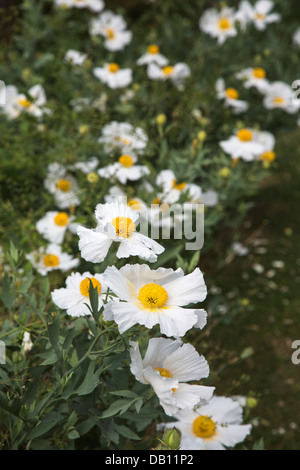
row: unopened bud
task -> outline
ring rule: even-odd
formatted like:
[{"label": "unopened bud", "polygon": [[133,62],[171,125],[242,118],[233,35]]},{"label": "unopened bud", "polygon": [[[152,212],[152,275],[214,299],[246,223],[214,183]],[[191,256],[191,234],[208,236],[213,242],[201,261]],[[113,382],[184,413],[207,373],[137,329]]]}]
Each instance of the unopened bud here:
[{"label": "unopened bud", "polygon": [[157,115],[156,119],[156,123],[160,126],[161,126],[165,125],[166,121],[166,115],[162,113],[162,114]]},{"label": "unopened bud", "polygon": [[169,449],[174,450],[178,450],[180,446],[181,439],[181,435],[179,431],[174,427],[175,428],[170,429],[164,433],[163,440],[162,438],[163,441]]}]

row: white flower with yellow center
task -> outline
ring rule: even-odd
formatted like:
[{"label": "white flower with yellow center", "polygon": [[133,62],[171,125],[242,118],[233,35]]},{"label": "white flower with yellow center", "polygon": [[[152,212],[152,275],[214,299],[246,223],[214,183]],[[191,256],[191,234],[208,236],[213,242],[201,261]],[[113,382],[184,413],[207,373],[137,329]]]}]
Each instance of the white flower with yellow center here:
[{"label": "white flower with yellow center", "polygon": [[147,351],[143,360],[141,356],[138,343],[132,341],[130,353],[131,359],[131,371],[138,381],[144,384],[150,384],[158,397],[161,405],[167,415],[172,416],[180,409],[191,409],[200,404],[206,404],[211,398],[214,391],[214,387],[188,384],[185,382],[198,381],[209,376],[209,367],[204,357],[199,355],[194,347],[189,344],[185,344],[178,340],[174,340],[162,338],[153,338],[149,340]]},{"label": "white flower with yellow center", "polygon": [[261,0],[257,1],[253,6],[247,0],[243,0],[240,4],[238,10],[236,14],[236,20],[240,22],[242,28],[244,29],[250,23],[254,24],[255,28],[261,31],[265,30],[268,24],[280,21],[281,15],[277,13],[270,13],[274,5],[273,1],[269,0]]},{"label": "white flower with yellow center", "polygon": [[50,114],[49,108],[45,107],[47,102],[44,88],[39,84],[32,87],[28,90],[27,94],[19,93],[17,88],[13,85],[8,85],[6,88],[6,100],[5,105],[2,106],[3,112],[11,119],[17,118],[21,113],[27,113],[41,120],[44,114]]},{"label": "white flower with yellow center", "polygon": [[243,82],[244,87],[248,89],[252,87],[254,87],[261,92],[264,92],[267,88],[269,86],[269,82],[266,78],[266,70],[260,67],[255,67],[257,68],[247,68],[241,71],[236,74],[236,78],[242,80]]},{"label": "white flower with yellow center", "polygon": [[66,310],[68,315],[75,317],[91,315],[91,310],[87,307],[91,307],[89,296],[90,287],[92,283],[93,289],[97,288],[98,298],[98,305],[99,310],[108,297],[108,290],[103,280],[103,275],[97,273],[92,275],[89,271],[82,274],[78,273],[72,273],[66,280],[66,287],[64,288],[55,289],[51,294],[53,302],[62,310]]},{"label": "white flower with yellow center", "polygon": [[247,111],[249,106],[247,102],[239,99],[239,92],[234,88],[225,86],[225,82],[223,78],[219,78],[216,82],[215,86],[217,94],[218,99],[224,100],[224,106],[232,108],[233,112],[237,114]]},{"label": "white flower with yellow center", "polygon": [[73,258],[70,254],[63,252],[61,246],[56,244],[51,244],[46,247],[42,247],[36,251],[30,253],[25,256],[43,277],[51,271],[56,270],[66,271],[74,268],[78,266],[80,262],[78,258]]},{"label": "white flower with yellow center", "polygon": [[233,9],[228,7],[224,7],[219,11],[213,8],[206,10],[201,17],[199,21],[199,26],[202,31],[217,39],[217,44],[222,45],[229,37],[233,37],[237,35],[237,31],[235,27],[235,13]]},{"label": "white flower with yellow center", "polygon": [[263,151],[258,157],[259,160],[266,162],[273,162],[276,157],[274,150],[275,144],[275,138],[273,134],[267,131],[255,131],[255,140],[263,146]]},{"label": "white flower with yellow center", "polygon": [[146,146],[148,141],[148,138],[143,129],[139,127],[134,128],[131,124],[126,122],[121,122],[113,121],[104,126],[102,130],[102,135],[98,138],[97,142],[103,144],[106,152],[117,151],[121,154],[129,155],[142,153]]},{"label": "white flower with yellow center", "polygon": [[252,161],[254,160],[265,151],[265,147],[257,138],[257,132],[251,129],[245,128],[239,130],[236,135],[232,136],[227,140],[219,142],[221,147],[226,153],[230,154],[233,159],[241,158],[246,161]]},{"label": "white flower with yellow center", "polygon": [[105,48],[111,51],[116,51],[123,50],[125,46],[131,42],[132,37],[132,33],[126,29],[127,25],[124,19],[121,15],[117,15],[112,12],[107,10],[100,15],[96,18],[92,19],[90,25],[90,34],[93,36],[100,35],[105,38],[104,45]]},{"label": "white flower with yellow center", "polygon": [[57,207],[61,209],[65,209],[72,206],[76,206],[80,204],[78,197],[78,192],[79,192],[77,183],[75,179],[72,175],[69,175],[67,169],[60,164],[56,162],[48,165],[48,174],[43,184],[50,194],[53,194]]},{"label": "white flower with yellow center", "polygon": [[289,85],[281,81],[277,81],[270,84],[264,91],[264,95],[263,104],[266,109],[280,109],[290,114],[296,113],[300,108],[300,99],[294,99],[294,94],[295,90]]},{"label": "white flower with yellow center", "polygon": [[103,83],[107,84],[111,89],[122,88],[128,86],[132,81],[132,69],[128,68],[121,69],[117,63],[111,62],[113,63],[108,63],[102,67],[97,67],[93,69],[93,75],[97,78]]},{"label": "white flower with yellow center", "polygon": [[126,258],[130,256],[137,256],[152,263],[157,260],[157,255],[162,253],[164,249],[160,244],[148,237],[136,231],[139,221],[139,213],[125,204],[116,201],[111,203],[99,204],[96,206],[95,215],[98,224],[95,229],[88,229],[78,225],[77,232],[79,239],[79,247],[82,257],[87,261],[98,263],[103,261],[107,254],[109,249],[113,242],[119,243],[119,247],[117,253],[117,258]]},{"label": "white flower with yellow center", "polygon": [[137,165],[135,164],[137,160],[136,157],[129,155],[121,155],[116,163],[111,164],[105,167],[98,170],[98,174],[103,178],[111,179],[117,179],[120,183],[125,184],[129,181],[136,181],[145,175],[151,174],[147,166],[143,165]]},{"label": "white flower with yellow center", "polygon": [[160,52],[160,50],[158,46],[154,44],[152,44],[147,47],[147,52],[140,57],[137,61],[137,65],[147,65],[153,63],[157,64],[159,67],[163,67],[167,65],[169,62],[167,58],[163,55]]},{"label": "white flower with yellow center", "polygon": [[73,8],[73,7],[81,9],[83,8],[87,8],[92,11],[98,13],[102,11],[105,5],[104,4],[103,0],[54,0],[56,5],[62,8]]},{"label": "white flower with yellow center", "polygon": [[207,291],[202,274],[199,268],[195,269],[191,274],[185,275],[182,269],[178,268],[177,270],[162,268],[152,271],[148,265],[128,264],[119,270],[113,266],[107,268],[104,274],[104,279],[109,288],[118,296],[121,302],[108,302],[105,307],[103,320],[108,321],[114,320],[117,324],[121,334],[137,323],[151,329],[156,325],[160,326],[161,333],[169,337],[183,337],[187,331],[193,327],[203,328],[206,323],[207,314],[203,309],[191,308],[182,308],[186,305],[202,302],[206,297]]},{"label": "white flower with yellow center", "polygon": [[188,65],[180,62],[174,65],[167,65],[162,67],[154,63],[150,63],[147,68],[147,74],[149,79],[164,81],[169,80],[177,87],[182,87],[184,80],[190,76],[190,69]]},{"label": "white flower with yellow center", "polygon": [[165,429],[176,427],[181,433],[181,443],[180,450],[226,450],[226,448],[232,448],[237,444],[244,441],[246,437],[251,433],[252,426],[248,424],[243,424],[243,411],[239,402],[227,397],[212,397],[208,404],[201,406],[194,411],[189,409],[181,410],[175,414],[176,421],[163,424]]},{"label": "white flower with yellow center", "polygon": [[50,243],[58,244],[62,243],[67,229],[74,218],[73,216],[69,216],[66,212],[49,211],[41,219],[37,221],[36,226],[37,231]]},{"label": "white flower with yellow center", "polygon": [[87,58],[87,54],[71,49],[67,51],[64,57],[64,60],[74,66],[82,66],[86,60]]}]

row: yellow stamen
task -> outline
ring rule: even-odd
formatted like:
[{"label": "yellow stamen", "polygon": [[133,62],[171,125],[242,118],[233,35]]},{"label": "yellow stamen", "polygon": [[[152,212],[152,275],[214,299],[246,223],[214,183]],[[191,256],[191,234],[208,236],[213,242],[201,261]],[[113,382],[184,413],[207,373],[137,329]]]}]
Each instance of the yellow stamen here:
[{"label": "yellow stamen", "polygon": [[111,63],[108,65],[108,69],[110,73],[114,73],[118,72],[120,68],[118,64],[116,63]]},{"label": "yellow stamen", "polygon": [[67,225],[69,219],[68,215],[64,212],[59,212],[54,218],[54,223],[59,226],[63,226]]},{"label": "yellow stamen", "polygon": [[133,210],[140,210],[141,208],[141,204],[138,200],[134,199],[132,199],[128,201],[127,205]]},{"label": "yellow stamen", "polygon": [[238,99],[239,95],[238,91],[236,89],[232,88],[227,88],[225,94],[226,92],[227,97],[235,100]]},{"label": "yellow stamen", "polygon": [[224,17],[222,19],[221,17],[218,23],[219,29],[224,30],[226,30],[230,28],[231,27],[231,23],[230,20]]},{"label": "yellow stamen", "polygon": [[262,68],[254,68],[252,72],[254,77],[260,79],[264,79],[266,77],[266,73],[264,69]]},{"label": "yellow stamen", "polygon": [[176,180],[175,178],[172,182],[172,188],[177,190],[181,191],[185,189],[187,183],[185,182],[180,183],[178,184],[177,185]]},{"label": "yellow stamen", "polygon": [[286,101],[281,97],[276,97],[273,99],[273,103],[276,104],[282,104]]},{"label": "yellow stamen", "polygon": [[166,303],[168,299],[168,293],[163,287],[158,284],[154,283],[148,283],[142,287],[139,291],[138,295],[138,299],[141,303],[144,308],[152,310],[156,310],[162,308]]},{"label": "yellow stamen", "polygon": [[256,13],[256,19],[263,20],[266,18],[266,15],[261,13]]},{"label": "yellow stamen", "polygon": [[109,40],[113,40],[115,38],[115,34],[114,30],[110,28],[106,28],[105,31],[107,35],[107,39]]},{"label": "yellow stamen", "polygon": [[118,217],[114,219],[111,222],[116,231],[116,234],[120,237],[126,238],[130,237],[135,230],[135,225],[133,221],[129,218],[123,217]]},{"label": "yellow stamen", "polygon": [[84,278],[81,282],[79,287],[80,291],[81,294],[87,297],[89,297],[90,282],[90,280],[94,289],[97,288],[97,290],[98,296],[101,291],[102,288],[101,284],[96,278],[92,277],[90,278]]},{"label": "yellow stamen", "polygon": [[150,45],[149,47],[148,45],[147,52],[150,54],[155,54],[159,53],[159,47],[156,45]]},{"label": "yellow stamen", "polygon": [[30,107],[32,103],[26,98],[22,98],[24,99],[20,99],[19,98],[18,103],[21,107],[28,108]]},{"label": "yellow stamen", "polygon": [[263,153],[260,157],[261,160],[263,161],[272,162],[274,161],[276,157],[275,152],[271,151],[267,151]]},{"label": "yellow stamen", "polygon": [[247,129],[241,129],[237,134],[237,136],[241,141],[246,142],[251,141],[253,137],[253,135],[251,131]]},{"label": "yellow stamen", "polygon": [[60,191],[66,192],[70,191],[71,187],[71,184],[69,180],[63,179],[59,179],[61,180],[58,180],[56,185],[57,189],[62,190]]},{"label": "yellow stamen", "polygon": [[159,367],[155,367],[154,370],[158,370],[161,376],[163,377],[172,378],[173,376],[173,374],[167,369]]},{"label": "yellow stamen", "polygon": [[196,436],[202,438],[209,438],[213,436],[215,434],[216,430],[216,425],[212,419],[210,417],[206,416],[199,416],[194,420],[193,425],[193,431]]},{"label": "yellow stamen", "polygon": [[59,259],[57,255],[53,254],[47,254],[43,256],[43,261],[45,266],[48,267],[55,267],[59,265]]},{"label": "yellow stamen", "polygon": [[128,168],[132,166],[133,166],[134,162],[133,158],[131,156],[127,155],[121,155],[118,160],[121,165]]},{"label": "yellow stamen", "polygon": [[163,74],[167,76],[173,73],[174,69],[174,67],[172,66],[166,66],[162,68]]}]

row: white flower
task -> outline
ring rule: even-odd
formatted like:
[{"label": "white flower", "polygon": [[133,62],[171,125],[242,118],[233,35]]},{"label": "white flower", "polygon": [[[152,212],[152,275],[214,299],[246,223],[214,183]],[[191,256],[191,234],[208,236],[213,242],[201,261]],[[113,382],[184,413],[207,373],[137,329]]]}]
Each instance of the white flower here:
[{"label": "white flower", "polygon": [[246,161],[252,161],[254,160],[265,151],[265,147],[263,143],[259,142],[257,138],[257,133],[251,129],[240,129],[236,135],[230,137],[228,140],[220,142],[220,146],[226,153],[230,154],[233,159],[241,158]]},{"label": "white flower", "polygon": [[76,50],[71,49],[67,51],[64,57],[64,59],[65,61],[70,63],[75,66],[79,66],[83,65],[83,64],[87,58],[87,54],[76,51]]},{"label": "white flower", "polygon": [[90,33],[92,36],[99,35],[103,36],[105,40],[104,44],[105,48],[111,51],[116,51],[123,50],[125,46],[131,42],[132,37],[132,33],[126,30],[127,25],[124,19],[121,15],[117,15],[112,12],[107,10],[108,11],[103,12],[99,17],[92,19],[90,26]]},{"label": "white flower", "polygon": [[104,7],[104,3],[103,0],[54,0],[56,5],[63,8],[71,8],[73,7],[81,9],[82,8],[87,8],[94,12],[98,12],[102,11]]},{"label": "white flower", "polygon": [[244,29],[247,24],[253,23],[256,29],[261,31],[265,30],[267,25],[274,22],[279,22],[281,18],[281,15],[277,13],[270,13],[274,5],[273,1],[269,0],[259,0],[252,6],[247,0],[243,0],[240,4],[238,10],[236,14],[236,20],[239,21],[243,29]]},{"label": "white flower", "polygon": [[115,63],[108,63],[101,67],[97,67],[93,69],[93,75],[97,78],[102,82],[106,84],[113,89],[120,88],[124,87],[128,85],[132,82],[132,70],[129,68],[120,69],[119,65]]},{"label": "white flower", "polygon": [[142,128],[138,127],[134,128],[131,124],[126,122],[122,122],[112,121],[112,122],[104,126],[102,130],[102,135],[98,138],[97,142],[103,144],[105,148],[105,151],[109,152],[114,150],[118,152],[123,154],[142,153],[148,142],[148,138]]},{"label": "white flower", "polygon": [[24,350],[26,357],[28,357],[28,355],[31,350],[33,346],[32,339],[31,341],[31,336],[29,332],[25,331],[23,336],[22,347]]},{"label": "white flower", "polygon": [[298,46],[300,46],[300,28],[299,26],[295,32],[294,31],[293,38],[293,43]]},{"label": "white flower", "polygon": [[221,45],[225,42],[227,38],[232,37],[237,35],[237,31],[235,27],[235,13],[233,9],[228,7],[224,7],[219,11],[213,8],[206,10],[201,17],[199,22],[199,26],[202,31],[217,39],[218,44]]},{"label": "white flower", "polygon": [[13,119],[18,117],[22,112],[27,113],[32,115],[39,119],[45,114],[50,114],[50,110],[45,107],[46,101],[46,97],[45,92],[42,86],[38,84],[32,87],[28,91],[28,98],[24,93],[19,93],[17,88],[13,85],[8,85],[6,88],[6,102],[4,106],[2,106],[4,112],[9,118]]},{"label": "white flower", "polygon": [[49,192],[49,193],[54,195],[55,201],[57,206],[61,209],[65,209],[75,205],[75,206],[80,204],[78,197],[78,186],[76,181],[73,176],[69,175],[66,168],[59,164],[55,162],[48,166],[48,174],[44,182],[44,186]]},{"label": "white flower", "polygon": [[246,424],[242,424],[242,408],[238,402],[226,397],[212,397],[208,404],[201,406],[195,411],[187,409],[178,411],[175,416],[178,421],[163,424],[165,428],[172,428],[175,426],[181,433],[181,445],[180,450],[224,450],[230,448],[243,441],[251,431],[251,425]]},{"label": "white flower", "polygon": [[264,69],[262,68],[247,68],[235,74],[237,79],[243,80],[243,84],[245,88],[250,89],[248,88],[254,87],[261,92],[265,92],[263,91],[269,86],[269,82],[268,81],[265,77],[266,77],[266,73]]},{"label": "white flower", "polygon": [[190,76],[190,69],[188,65],[184,63],[178,63],[173,66],[167,65],[163,67],[158,66],[156,63],[150,63],[147,68],[147,74],[149,79],[155,80],[159,80],[163,81],[170,80],[176,87],[180,87],[183,83],[186,78]]},{"label": "white flower", "polygon": [[163,67],[167,65],[169,62],[167,58],[160,53],[160,48],[156,45],[153,44],[147,47],[147,52],[140,57],[137,61],[137,65],[147,65],[151,63],[156,63],[159,67]]},{"label": "white flower", "polygon": [[76,162],[72,167],[72,169],[77,169],[81,171],[85,174],[88,174],[94,171],[96,171],[95,170],[99,164],[99,161],[97,157],[95,156],[91,157],[86,161],[84,161]]},{"label": "white flower", "polygon": [[179,268],[175,271],[170,268],[160,268],[152,271],[148,265],[137,264],[133,265],[128,264],[119,270],[113,266],[107,268],[104,274],[104,279],[109,288],[118,296],[121,302],[108,302],[105,307],[103,320],[108,321],[114,320],[118,325],[121,334],[136,324],[140,324],[150,329],[159,324],[161,333],[167,336],[182,337],[187,331],[193,327],[203,328],[206,323],[206,313],[203,309],[191,308],[183,308],[183,306],[204,301],[207,291],[201,271],[198,267],[191,273],[185,276],[183,271]]},{"label": "white flower", "polygon": [[108,297],[108,289],[103,280],[103,275],[97,273],[93,275],[89,272],[84,272],[83,274],[77,273],[72,273],[66,280],[66,288],[55,289],[51,294],[53,302],[60,308],[67,311],[67,314],[73,317],[85,316],[86,315],[91,315],[91,311],[87,306],[91,307],[89,296],[89,291],[91,282],[94,289],[97,288],[98,298],[98,309],[102,307],[103,303]]},{"label": "white flower", "polygon": [[36,251],[30,253],[26,255],[26,259],[30,261],[32,264],[42,276],[47,275],[49,271],[57,270],[66,271],[73,268],[77,267],[79,264],[79,258],[73,258],[70,254],[63,252],[61,246],[56,244],[51,244],[46,247],[42,247]]},{"label": "white flower", "polygon": [[105,167],[98,170],[98,175],[104,178],[112,179],[116,178],[120,183],[125,184],[127,183],[127,180],[134,181],[139,180],[142,176],[150,174],[150,171],[147,166],[143,165],[136,165],[136,157],[128,155],[120,155],[118,162],[109,165]]},{"label": "white flower", "polygon": [[200,404],[206,404],[211,398],[215,388],[201,385],[192,385],[185,383],[191,381],[198,381],[209,376],[209,367],[204,357],[199,355],[194,347],[190,344],[185,344],[178,340],[174,340],[162,338],[153,338],[149,340],[147,351],[143,360],[141,356],[138,343],[131,341],[130,357],[131,355],[131,371],[138,381],[144,384],[151,384],[160,401],[160,403],[167,415],[172,416],[180,409],[191,408]]},{"label": "white flower", "polygon": [[38,220],[36,224],[36,228],[39,233],[43,235],[46,240],[51,243],[58,244],[62,244],[67,228],[75,217],[70,217],[67,213],[63,212],[54,211],[50,211],[45,214],[45,216]]},{"label": "white flower", "polygon": [[162,253],[164,249],[162,246],[150,238],[136,231],[139,217],[138,212],[133,210],[125,204],[116,201],[112,203],[99,204],[96,206],[95,215],[98,224],[95,229],[88,229],[79,225],[77,231],[79,238],[79,248],[84,259],[95,263],[102,262],[106,256],[110,247],[114,241],[120,244],[117,253],[117,258],[126,258],[130,256],[137,256],[150,262],[157,261],[157,255]]},{"label": "white flower", "polygon": [[239,256],[245,256],[249,254],[249,249],[243,245],[239,242],[234,242],[231,247],[235,254],[237,254]]},{"label": "white flower", "polygon": [[266,109],[280,109],[290,114],[294,114],[299,110],[300,106],[300,99],[294,99],[294,91],[292,87],[287,84],[281,81],[275,81],[268,86],[264,91],[264,97],[263,104]]},{"label": "white flower", "polygon": [[219,78],[216,82],[216,90],[218,99],[223,99],[225,107],[231,107],[234,113],[237,114],[247,111],[249,106],[247,102],[243,100],[239,100],[239,95],[238,91],[234,88],[226,88],[225,83],[223,78]]}]

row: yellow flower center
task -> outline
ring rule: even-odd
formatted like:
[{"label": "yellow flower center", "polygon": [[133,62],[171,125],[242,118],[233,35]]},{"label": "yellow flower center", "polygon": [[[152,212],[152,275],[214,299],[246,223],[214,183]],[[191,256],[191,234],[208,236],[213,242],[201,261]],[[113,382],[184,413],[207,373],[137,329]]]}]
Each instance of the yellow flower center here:
[{"label": "yellow flower center", "polygon": [[229,19],[224,17],[222,19],[221,17],[218,23],[219,29],[223,30],[227,30],[231,27],[231,23]]},{"label": "yellow flower center", "polygon": [[141,208],[141,204],[138,200],[134,199],[132,199],[128,201],[127,205],[133,210],[140,210]]},{"label": "yellow flower center", "polygon": [[173,374],[167,369],[159,367],[155,367],[154,370],[158,370],[161,376],[163,377],[172,378],[173,376]]},{"label": "yellow flower center", "polygon": [[266,73],[264,69],[262,68],[255,68],[254,67],[253,72],[252,71],[254,77],[260,79],[264,79],[266,77]]},{"label": "yellow flower center", "polygon": [[84,278],[81,282],[79,287],[80,291],[81,294],[87,297],[89,297],[90,281],[91,281],[93,288],[97,288],[97,290],[98,296],[101,291],[102,287],[101,284],[96,278],[92,277],[90,278]]},{"label": "yellow flower center", "polygon": [[274,161],[276,157],[275,152],[271,151],[267,151],[263,153],[260,157],[261,160],[270,162]]},{"label": "yellow flower center", "polygon": [[155,310],[163,307],[168,299],[168,294],[166,290],[161,286],[155,283],[148,283],[142,287],[139,291],[138,295],[138,299],[141,303],[143,307],[151,310]]},{"label": "yellow flower center", "polygon": [[251,131],[247,129],[242,129],[237,133],[237,137],[238,137],[240,141],[247,142],[252,140],[253,136]]},{"label": "yellow flower center", "polygon": [[134,162],[133,158],[131,156],[127,155],[121,155],[118,161],[123,166],[128,168],[132,166],[133,166]]},{"label": "yellow flower center", "polygon": [[148,45],[147,52],[150,54],[155,54],[159,53],[159,47],[156,45],[150,45],[149,47]]},{"label": "yellow flower center", "polygon": [[207,416],[198,416],[193,422],[193,431],[196,436],[202,438],[209,438],[213,436],[215,434],[216,430],[216,425],[212,419]]},{"label": "yellow flower center", "polygon": [[114,73],[118,72],[120,68],[118,64],[116,63],[111,63],[108,65],[108,69],[110,73]]},{"label": "yellow flower center", "polygon": [[107,35],[107,39],[112,40],[115,38],[115,34],[114,30],[110,28],[106,28],[105,31]]},{"label": "yellow flower center", "polygon": [[281,97],[276,97],[273,99],[273,103],[276,104],[282,104],[286,101]]},{"label": "yellow flower center", "polygon": [[54,223],[59,226],[63,226],[67,225],[69,219],[68,215],[64,212],[59,212],[54,218]]},{"label": "yellow flower center", "polygon": [[226,92],[227,97],[235,100],[238,99],[239,95],[238,91],[236,89],[232,88],[227,88],[225,94]]},{"label": "yellow flower center", "polygon": [[118,217],[114,219],[111,222],[116,231],[116,234],[120,237],[126,238],[130,237],[135,230],[135,225],[133,221],[129,218],[123,217]]},{"label": "yellow flower center", "polygon": [[256,13],[256,19],[263,20],[266,18],[266,15],[261,13]]},{"label": "yellow flower center", "polygon": [[61,180],[58,180],[56,185],[57,189],[62,190],[60,191],[66,192],[70,191],[71,187],[71,184],[69,180],[63,179],[59,179]]},{"label": "yellow flower center", "polygon": [[45,266],[48,267],[55,267],[59,265],[59,259],[57,255],[53,254],[47,254],[43,256],[43,261]]},{"label": "yellow flower center", "polygon": [[166,66],[162,68],[163,74],[167,76],[173,73],[174,69],[174,67],[172,66]]},{"label": "yellow flower center", "polygon": [[155,205],[160,204],[161,200],[156,196],[153,200],[151,204],[157,204]]},{"label": "yellow flower center", "polygon": [[26,98],[22,98],[24,99],[20,99],[19,98],[18,103],[21,107],[28,108],[30,107],[32,103]]},{"label": "yellow flower center", "polygon": [[181,191],[185,189],[187,183],[186,182],[178,183],[177,185],[176,180],[175,178],[172,182],[172,188],[177,190]]}]

